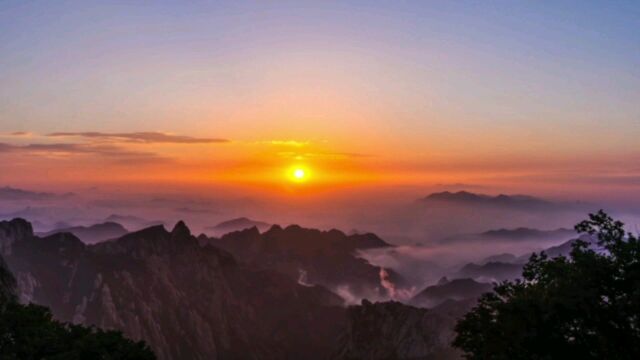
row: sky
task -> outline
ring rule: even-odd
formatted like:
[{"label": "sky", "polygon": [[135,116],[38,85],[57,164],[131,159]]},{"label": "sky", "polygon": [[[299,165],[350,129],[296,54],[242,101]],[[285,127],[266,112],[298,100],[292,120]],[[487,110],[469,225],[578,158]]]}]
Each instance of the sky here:
[{"label": "sky", "polygon": [[[71,191],[95,186],[119,188],[134,192],[167,189],[190,191],[224,190],[230,194],[256,194],[267,197],[317,197],[383,189],[411,189],[418,196],[424,187],[445,184],[467,184],[500,191],[521,192],[568,198],[594,198],[633,201],[640,199],[640,5],[637,1],[263,1],[255,2],[233,1],[1,1],[0,6],[0,162],[0,185]],[[304,170],[304,180],[293,177],[295,170]]]}]

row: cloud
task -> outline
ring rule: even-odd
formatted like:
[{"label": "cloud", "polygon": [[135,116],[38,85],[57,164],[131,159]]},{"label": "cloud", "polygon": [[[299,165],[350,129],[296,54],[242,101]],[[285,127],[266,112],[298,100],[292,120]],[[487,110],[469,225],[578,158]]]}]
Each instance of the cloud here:
[{"label": "cloud", "polygon": [[149,144],[156,143],[192,144],[224,143],[229,142],[229,140],[220,138],[200,138],[196,137],[170,134],[159,132],[143,132],[121,133],[84,132],[56,132],[46,135],[50,137],[79,137],[112,141],[118,141]]},{"label": "cloud", "polygon": [[15,132],[9,133],[10,136],[24,137],[28,137],[32,135],[32,133],[31,132],[21,131],[17,131]]},{"label": "cloud", "polygon": [[373,157],[373,155],[367,154],[358,153],[342,152],[329,152],[321,151],[319,152],[307,152],[303,153],[291,152],[282,152],[278,153],[281,157],[298,159],[311,158],[319,158],[342,159],[353,159],[368,158]]},{"label": "cloud", "polygon": [[49,144],[35,143],[24,145],[16,145],[4,143],[0,143],[0,153],[22,153],[38,155],[95,155],[110,159],[116,162],[129,163],[134,162],[139,164],[141,162],[156,162],[170,160],[152,152],[147,152],[128,150],[118,146],[110,145],[99,145],[71,143],[55,143]]},{"label": "cloud", "polygon": [[259,141],[255,143],[257,144],[261,144],[278,146],[295,147],[302,147],[310,145],[310,141],[285,140],[269,140],[267,141]]}]

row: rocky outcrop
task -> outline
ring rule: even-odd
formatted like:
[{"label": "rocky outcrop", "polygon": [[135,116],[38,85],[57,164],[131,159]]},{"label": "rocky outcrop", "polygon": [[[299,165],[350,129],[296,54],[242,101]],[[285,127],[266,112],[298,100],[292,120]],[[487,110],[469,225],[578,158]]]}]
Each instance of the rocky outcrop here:
[{"label": "rocky outcrop", "polygon": [[31,238],[34,236],[32,225],[24,219],[17,218],[10,221],[0,221],[0,254],[5,255],[11,254],[13,245],[15,242]]},{"label": "rocky outcrop", "polygon": [[339,343],[339,350],[331,357],[336,360],[359,359],[454,359],[460,357],[449,345],[452,339],[452,330],[455,323],[457,314],[446,313],[442,316],[433,311],[414,307],[395,302],[373,303],[363,300],[361,305],[349,307],[347,311],[348,323]]}]

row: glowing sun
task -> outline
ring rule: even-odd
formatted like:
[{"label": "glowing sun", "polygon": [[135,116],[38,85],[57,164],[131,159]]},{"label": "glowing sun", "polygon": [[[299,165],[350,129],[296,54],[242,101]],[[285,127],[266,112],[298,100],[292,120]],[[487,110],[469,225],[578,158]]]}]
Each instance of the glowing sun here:
[{"label": "glowing sun", "polygon": [[289,171],[289,177],[292,181],[297,182],[303,182],[309,179],[309,172],[307,168],[297,166],[292,168]]}]

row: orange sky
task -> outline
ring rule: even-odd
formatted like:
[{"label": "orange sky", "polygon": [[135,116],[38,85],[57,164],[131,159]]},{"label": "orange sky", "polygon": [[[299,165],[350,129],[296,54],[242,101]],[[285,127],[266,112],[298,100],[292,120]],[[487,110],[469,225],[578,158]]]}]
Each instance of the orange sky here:
[{"label": "orange sky", "polygon": [[[91,186],[126,185],[144,190],[165,187],[222,188],[271,196],[323,196],[329,193],[412,187],[421,196],[421,187],[455,183],[489,186],[491,191],[513,191],[571,197],[606,196],[640,198],[640,107],[640,58],[637,51],[637,16],[617,4],[577,7],[565,5],[503,4],[502,8],[467,6],[457,2],[394,3],[382,6],[321,2],[314,4],[221,2],[183,6],[164,4],[99,5],[90,2],[75,3],[25,4],[7,7],[0,15],[0,185],[70,190]],[[288,174],[296,165],[308,169],[308,180],[293,183]]]}]

